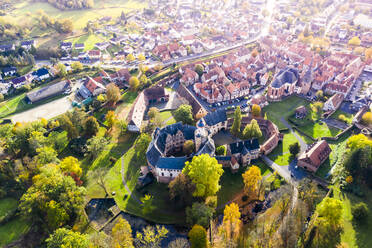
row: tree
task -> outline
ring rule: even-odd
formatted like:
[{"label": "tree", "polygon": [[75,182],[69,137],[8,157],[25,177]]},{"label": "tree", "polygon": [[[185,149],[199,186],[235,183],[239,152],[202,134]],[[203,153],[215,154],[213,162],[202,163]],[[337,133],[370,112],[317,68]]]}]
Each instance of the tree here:
[{"label": "tree", "polygon": [[149,194],[145,194],[145,196],[141,198],[142,204],[143,202],[142,207],[142,212],[144,215],[148,215],[149,214],[153,211],[154,207],[152,204],[153,198],[154,197]]},{"label": "tree", "polygon": [[318,214],[318,217],[315,222],[315,226],[317,227],[315,237],[317,237],[313,239],[313,243],[314,247],[335,247],[339,243],[340,239],[340,235],[342,231],[341,223],[341,219],[343,210],[343,206],[340,200],[333,198],[326,197],[322,201],[317,207],[316,210]]},{"label": "tree", "polygon": [[218,163],[215,158],[211,157],[207,154],[202,154],[198,156],[194,156],[191,162],[188,161],[186,162],[182,172],[190,177],[192,181],[196,186],[196,189],[193,194],[196,197],[205,197],[212,196],[216,194],[220,188],[219,181],[220,178],[223,173],[222,165]]},{"label": "tree", "polygon": [[366,49],[365,52],[365,59],[367,60],[372,58],[372,47],[370,47]]},{"label": "tree", "polygon": [[223,145],[219,146],[216,148],[216,155],[225,156],[226,154],[226,147]]},{"label": "tree", "polygon": [[289,150],[291,154],[295,157],[297,156],[297,155],[300,151],[300,146],[298,142],[296,142],[294,143],[289,146]]},{"label": "tree", "polygon": [[90,244],[89,248],[107,248],[111,246],[112,244],[112,237],[106,234],[102,231],[98,232],[94,232],[94,233],[90,235],[89,240]]},{"label": "tree", "polygon": [[118,120],[117,119],[114,111],[108,111],[105,118],[106,119],[108,128],[110,129],[116,124]]},{"label": "tree", "polygon": [[58,154],[57,153],[52,147],[48,146],[43,146],[45,147],[37,148],[36,150],[37,154],[34,159],[38,164],[39,165],[45,165],[51,163],[58,163],[59,161],[58,157],[57,159]]},{"label": "tree", "polygon": [[90,155],[92,159],[98,157],[98,156],[108,144],[108,141],[103,137],[93,136],[95,137],[93,137],[87,141],[87,150]]},{"label": "tree", "polygon": [[182,122],[184,124],[194,125],[194,121],[192,113],[192,108],[191,106],[186,104],[182,104],[179,108],[174,111],[173,115],[174,119],[178,122]]},{"label": "tree", "polygon": [[57,74],[61,77],[63,78],[64,77],[67,75],[66,66],[64,64],[60,63],[57,65]]},{"label": "tree", "polygon": [[133,76],[132,76],[129,81],[129,85],[131,90],[133,91],[137,91],[138,87],[139,87],[140,83],[137,77]]},{"label": "tree", "polygon": [[260,183],[262,179],[261,172],[260,168],[254,165],[253,165],[242,175],[244,184],[244,190],[247,195],[252,199],[255,199],[258,195],[259,183]]},{"label": "tree", "polygon": [[67,115],[63,115],[60,120],[61,124],[62,124],[62,128],[67,132],[67,136],[69,140],[71,140],[78,137],[79,133],[77,127],[73,125],[72,121],[69,119]]},{"label": "tree", "polygon": [[318,99],[323,99],[324,95],[322,90],[318,90],[316,93],[317,100]]},{"label": "tree", "polygon": [[194,69],[195,71],[199,76],[200,77],[203,75],[204,69],[203,65],[199,64],[196,64]]},{"label": "tree", "polygon": [[59,167],[60,168],[62,172],[68,173],[72,173],[76,174],[79,178],[82,174],[82,170],[79,163],[78,159],[74,158],[76,157],[69,156],[67,157],[66,157],[60,162]]},{"label": "tree", "polygon": [[106,96],[105,94],[100,94],[97,96],[97,100],[101,103],[105,102],[107,97]]},{"label": "tree", "polygon": [[349,45],[358,46],[360,46],[361,42],[359,38],[360,37],[355,36],[351,38],[348,42]]},{"label": "tree", "polygon": [[193,140],[186,140],[183,145],[183,152],[187,155],[189,156],[190,155],[194,152],[195,148],[195,145]]},{"label": "tree", "polygon": [[192,204],[192,207],[188,207],[186,210],[186,221],[189,226],[194,226],[195,224],[203,226],[204,228],[208,228],[211,219],[212,219],[214,211],[215,210],[203,203],[197,202],[196,202]]},{"label": "tree", "polygon": [[138,60],[141,61],[145,61],[146,59],[146,58],[143,54],[139,54],[138,56]]},{"label": "tree", "polygon": [[97,134],[99,130],[99,124],[94,116],[90,116],[86,118],[84,122],[83,121],[85,135],[89,138]]},{"label": "tree", "polygon": [[362,117],[362,122],[367,125],[372,125],[372,113],[370,112],[366,112]]},{"label": "tree", "polygon": [[120,131],[120,134],[123,135],[127,132],[128,127],[128,123],[124,120],[120,120],[118,123]]},{"label": "tree", "polygon": [[203,227],[199,225],[194,225],[192,229],[190,230],[188,234],[189,240],[191,244],[191,248],[206,248],[208,247],[207,232],[204,227]]},{"label": "tree", "polygon": [[161,241],[167,236],[168,232],[168,231],[163,225],[162,227],[158,226],[157,225],[155,229],[153,226],[147,226],[143,229],[143,233],[139,232],[137,232],[136,236],[135,243],[137,247],[146,248],[160,248]]},{"label": "tree", "polygon": [[234,120],[231,129],[231,133],[236,136],[239,136],[241,131],[241,122],[242,118],[240,106],[238,106],[235,111],[234,114]]},{"label": "tree", "polygon": [[126,56],[126,60],[129,62],[131,62],[135,60],[135,58],[133,54],[129,54]]},{"label": "tree", "polygon": [[310,105],[311,108],[314,114],[313,118],[320,119],[321,115],[322,117],[323,104],[324,106],[323,102],[318,101]]},{"label": "tree", "polygon": [[115,106],[115,104],[119,101],[121,96],[120,93],[120,89],[114,83],[110,83],[106,88],[106,95],[107,101],[111,106]]},{"label": "tree", "polygon": [[352,207],[352,212],[353,218],[357,221],[361,223],[361,222],[365,222],[367,220],[369,212],[368,206],[363,202],[361,202]]},{"label": "tree", "polygon": [[151,107],[148,112],[148,115],[150,119],[154,119],[159,113],[159,109],[155,107]]},{"label": "tree", "polygon": [[141,158],[143,159],[146,157],[145,154],[148,147],[151,141],[151,139],[150,135],[146,134],[147,133],[142,133],[137,139],[134,146],[135,148],[137,159]]},{"label": "tree", "polygon": [[242,223],[241,219],[240,221],[241,214],[239,210],[239,206],[235,203],[231,203],[230,205],[226,205],[224,212],[223,222],[219,229],[219,232],[223,239],[225,243],[232,243],[236,242],[237,238],[238,238]]},{"label": "tree", "polygon": [[262,136],[262,133],[258,124],[256,120],[254,119],[252,119],[250,123],[251,124],[247,124],[244,129],[242,135],[243,138],[246,139],[258,138]]},{"label": "tree", "polygon": [[253,104],[252,107],[251,112],[254,117],[260,117],[261,113],[261,107],[258,105],[257,104]]},{"label": "tree", "polygon": [[61,229],[57,229],[53,234],[52,233],[48,239],[46,239],[47,248],[59,248],[63,247],[70,248],[88,248],[89,246],[89,242],[88,237],[87,235],[72,231],[65,228],[59,228]]},{"label": "tree", "polygon": [[0,95],[0,102],[4,101],[4,96],[1,92]]},{"label": "tree", "polygon": [[169,186],[169,191],[170,197],[179,207],[183,207],[191,204],[192,200],[192,195],[195,190],[195,185],[194,185],[189,177],[182,173],[180,173],[176,178],[169,183],[168,188]]},{"label": "tree", "polygon": [[75,181],[70,177],[63,174],[56,165],[48,165],[41,168],[40,173],[33,178],[33,184],[21,198],[19,207],[22,214],[31,221],[43,227],[47,230],[53,230],[63,225],[68,221],[72,219],[81,208],[83,203],[84,203],[85,189],[76,185]]},{"label": "tree", "polygon": [[76,72],[79,72],[83,70],[83,64],[81,62],[77,61],[76,61],[71,64],[71,68]]},{"label": "tree", "polygon": [[104,168],[97,168],[99,169],[94,170],[93,175],[92,177],[96,179],[96,183],[105,191],[105,197],[109,196],[109,193],[106,186],[106,178],[105,180],[106,170],[105,172]]},{"label": "tree", "polygon": [[134,248],[133,243],[132,230],[130,225],[127,220],[120,217],[118,221],[112,229],[112,235],[111,233],[112,239],[112,247],[123,248]]}]

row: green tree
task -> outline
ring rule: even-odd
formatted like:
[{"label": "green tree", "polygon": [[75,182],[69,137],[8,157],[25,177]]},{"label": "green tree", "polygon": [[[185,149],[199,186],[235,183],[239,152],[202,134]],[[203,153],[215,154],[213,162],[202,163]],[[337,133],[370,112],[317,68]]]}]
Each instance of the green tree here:
[{"label": "green tree", "polygon": [[109,129],[113,129],[112,128],[118,121],[114,111],[108,111],[105,118],[107,122],[107,125]]},{"label": "green tree", "polygon": [[120,93],[120,89],[114,83],[110,83],[106,88],[106,96],[108,104],[110,104],[110,106],[115,106],[115,104],[119,101],[121,96]]},{"label": "green tree", "polygon": [[189,155],[193,153],[195,149],[195,145],[193,140],[186,140],[183,145],[183,152],[187,155]]},{"label": "green tree", "polygon": [[259,117],[261,114],[261,107],[259,105],[255,104],[253,104],[252,107],[251,112],[254,117]]},{"label": "green tree", "polygon": [[203,226],[204,228],[208,228],[211,219],[212,219],[214,211],[215,210],[203,203],[197,202],[196,202],[192,204],[192,207],[188,207],[186,210],[186,221],[189,226],[193,226],[196,224]]},{"label": "green tree", "polygon": [[137,91],[138,87],[139,87],[140,83],[138,78],[134,76],[132,76],[129,81],[129,85],[131,90],[133,91]]},{"label": "green tree", "polygon": [[188,161],[186,162],[182,172],[190,177],[192,181],[196,186],[196,189],[193,194],[196,197],[202,197],[206,198],[206,197],[215,195],[220,189],[219,180],[223,172],[222,165],[218,163],[216,159],[211,157],[207,154],[202,154],[198,156],[194,156],[191,162]]},{"label": "green tree", "polygon": [[159,109],[155,107],[151,107],[148,112],[148,115],[150,119],[154,119],[159,113]]},{"label": "green tree", "polygon": [[62,127],[67,133],[67,136],[69,140],[76,138],[79,136],[79,132],[76,126],[74,126],[72,122],[68,117],[67,115],[63,115],[60,120]]},{"label": "green tree", "polygon": [[41,168],[40,173],[33,178],[33,184],[21,198],[19,207],[22,214],[31,221],[45,228],[45,230],[53,230],[57,227],[64,225],[68,221],[75,217],[78,211],[81,210],[82,204],[84,203],[85,191],[84,187],[78,187],[72,178],[64,175],[57,166],[52,165],[48,165]]},{"label": "green tree", "polygon": [[37,154],[35,157],[35,161],[39,164],[37,165],[45,165],[51,163],[58,163],[59,161],[58,157],[57,159],[58,154],[57,153],[53,148],[49,146],[47,146],[39,148],[36,150]]},{"label": "green tree", "polygon": [[71,68],[76,72],[79,72],[83,70],[83,64],[81,62],[77,61],[76,61],[71,64]]},{"label": "green tree", "polygon": [[186,104],[182,104],[179,108],[174,111],[173,115],[174,119],[178,122],[182,122],[184,124],[194,125],[194,121],[192,113],[192,108],[191,106]]},{"label": "green tree", "polygon": [[161,241],[167,236],[168,232],[168,231],[163,225],[162,227],[158,226],[157,225],[155,229],[153,226],[146,226],[143,230],[143,232],[137,232],[135,240],[135,243],[137,247],[146,248],[160,248]]},{"label": "green tree", "polygon": [[244,129],[242,134],[242,138],[245,139],[260,138],[262,135],[262,133],[258,124],[256,120],[254,119],[252,119],[250,123],[251,124],[247,124]]},{"label": "green tree", "polygon": [[135,60],[135,58],[133,54],[129,54],[126,56],[126,60],[129,62],[131,62]]},{"label": "green tree", "polygon": [[152,203],[153,201],[153,196],[152,196],[149,194],[145,194],[145,196],[141,198],[142,204],[143,202],[142,207],[142,213],[145,215],[147,215],[151,213],[154,209],[154,207]]},{"label": "green tree", "polygon": [[120,131],[120,134],[123,135],[127,132],[128,128],[128,123],[124,120],[120,120],[118,123]]},{"label": "green tree", "polygon": [[103,137],[93,136],[95,137],[93,137],[87,141],[87,149],[88,153],[91,157],[91,159],[97,158],[98,156],[108,144],[109,142]]},{"label": "green tree", "polygon": [[4,96],[1,92],[0,95],[0,102],[4,101]]},{"label": "green tree", "polygon": [[84,131],[85,135],[89,138],[94,136],[98,133],[99,129],[99,124],[94,116],[89,116],[88,119],[87,117],[83,123],[84,127]]},{"label": "green tree", "polygon": [[192,195],[195,189],[195,185],[194,185],[189,177],[182,173],[180,173],[175,179],[170,182],[168,186],[171,200],[180,207],[182,207],[190,205],[192,201]]},{"label": "green tree", "polygon": [[241,122],[242,118],[240,106],[238,106],[235,111],[234,114],[234,119],[230,132],[235,136],[239,136],[241,131]]},{"label": "green tree", "polygon": [[133,243],[132,230],[130,225],[127,220],[124,219],[120,217],[118,221],[112,229],[112,235],[111,233],[112,239],[112,247],[119,248],[134,248]]},{"label": "green tree", "polygon": [[352,214],[354,219],[359,222],[364,222],[368,219],[369,211],[367,204],[363,202],[360,202],[352,207]]},{"label": "green tree", "polygon": [[57,74],[61,77],[63,78],[64,77],[67,75],[66,66],[64,64],[60,63],[58,64],[56,70],[57,68]]},{"label": "green tree", "polygon": [[226,154],[226,147],[223,145],[219,146],[216,148],[216,155],[225,156]]},{"label": "green tree", "polygon": [[151,139],[150,135],[146,134],[147,133],[142,133],[137,139],[135,143],[135,149],[137,157],[138,158],[145,157],[145,154],[148,147],[151,141]]},{"label": "green tree", "polygon": [[73,173],[79,177],[82,175],[82,170],[79,163],[78,159],[74,158],[76,157],[69,156],[67,157],[66,157],[60,162],[59,167],[60,168],[62,172],[71,173]]},{"label": "green tree", "polygon": [[72,231],[65,228],[59,228],[61,229],[57,229],[53,234],[52,233],[48,239],[46,239],[47,248],[88,248],[89,246],[89,242],[88,237],[87,235]]},{"label": "green tree", "polygon": [[289,150],[291,154],[295,157],[297,156],[297,155],[300,151],[300,146],[298,142],[296,142],[294,143],[289,146]]},{"label": "green tree", "polygon": [[199,225],[194,225],[192,229],[189,231],[188,236],[191,244],[191,248],[206,248],[208,247],[207,232],[204,227],[203,227]]},{"label": "green tree", "polygon": [[199,64],[196,64],[194,69],[197,74],[198,72],[199,77],[201,77],[203,75],[204,69],[203,65]]}]

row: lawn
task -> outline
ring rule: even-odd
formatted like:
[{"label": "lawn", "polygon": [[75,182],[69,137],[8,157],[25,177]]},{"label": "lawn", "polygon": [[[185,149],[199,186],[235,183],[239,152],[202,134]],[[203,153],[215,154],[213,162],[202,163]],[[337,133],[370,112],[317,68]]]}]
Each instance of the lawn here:
[{"label": "lawn", "polygon": [[361,198],[349,193],[345,193],[340,191],[338,187],[334,186],[334,197],[342,201],[343,205],[343,218],[342,222],[344,230],[341,237],[341,241],[347,243],[350,248],[356,247],[363,248],[367,248],[372,247],[372,241],[371,237],[372,229],[372,216],[371,211],[365,223],[363,224],[358,224],[353,221],[352,216],[351,210],[352,206],[360,202],[363,202],[367,204],[370,211],[372,210],[372,190],[367,188],[363,188],[366,195],[364,198]]},{"label": "lawn", "polygon": [[281,118],[287,119],[288,117],[292,115],[294,110],[301,105],[307,106],[310,104],[304,99],[300,98],[296,96],[291,96],[280,102],[274,102],[263,108],[263,112],[268,116],[266,117],[277,125],[279,129],[286,128],[286,126],[281,122]]},{"label": "lawn", "polygon": [[314,123],[309,121],[306,125],[302,125],[297,127],[306,134],[316,139],[323,137],[333,137],[340,133],[343,130],[340,130],[331,126],[328,126],[326,123],[322,122],[316,122]]},{"label": "lawn", "polygon": [[2,247],[11,242],[18,239],[21,235],[25,234],[30,228],[30,226],[28,222],[22,219],[20,218],[22,217],[18,217],[14,219],[13,219],[5,224],[1,225],[0,226],[0,247]]},{"label": "lawn", "polygon": [[353,115],[345,112],[340,109],[338,109],[338,110],[334,112],[331,116],[333,118],[338,120],[338,118],[340,115],[344,115],[346,118],[347,123],[350,124],[351,124],[353,119]]},{"label": "lawn", "polygon": [[287,165],[290,163],[290,159],[291,155],[289,151],[289,146],[294,143],[298,141],[295,136],[291,133],[285,133],[284,136],[283,141],[269,154],[269,158],[279,165],[283,165],[281,166]]},{"label": "lawn", "polygon": [[175,119],[174,119],[171,111],[162,111],[164,112],[160,112],[159,114],[163,123],[163,124],[168,125],[176,123]]},{"label": "lawn", "polygon": [[12,198],[4,198],[0,200],[0,218],[1,218],[7,215],[8,212],[14,210],[18,205],[18,201],[16,199]]},{"label": "lawn", "polygon": [[98,43],[104,41],[101,37],[95,34],[85,34],[79,37],[73,38],[66,40],[72,42],[73,44],[78,43],[84,43],[85,47],[84,46],[84,51],[92,50],[94,47],[95,43]]}]

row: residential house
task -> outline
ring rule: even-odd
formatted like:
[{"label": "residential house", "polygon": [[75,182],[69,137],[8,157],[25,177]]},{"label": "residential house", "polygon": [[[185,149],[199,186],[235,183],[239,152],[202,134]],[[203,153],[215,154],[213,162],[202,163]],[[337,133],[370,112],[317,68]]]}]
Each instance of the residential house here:
[{"label": "residential house", "polygon": [[5,52],[14,51],[15,49],[15,45],[13,44],[2,44],[4,45],[0,45],[0,52]]},{"label": "residential house", "polygon": [[29,50],[33,47],[36,46],[36,42],[33,40],[29,40],[27,41],[22,41],[21,43],[21,47],[25,49],[25,50]]},{"label": "residential house", "polygon": [[184,85],[180,85],[177,90],[178,95],[186,99],[192,107],[192,110],[194,118],[199,119],[206,115],[208,113],[206,110],[195,97]]},{"label": "residential house", "polygon": [[83,43],[75,43],[74,47],[76,50],[83,51],[85,48],[85,44]]},{"label": "residential house", "polygon": [[103,85],[102,84],[102,78],[100,77],[94,78],[94,79],[88,76],[84,83],[83,84],[80,88],[78,92],[79,95],[86,99],[87,98],[99,95],[100,94],[105,92],[106,90],[105,86]]},{"label": "residential house", "polygon": [[338,93],[336,94],[335,94],[331,97],[325,102],[323,107],[323,111],[328,112],[333,112],[337,110],[341,104],[344,99],[344,98],[343,94]]},{"label": "residential house", "polygon": [[101,51],[99,50],[90,50],[88,53],[88,57],[92,60],[99,60],[101,56]]},{"label": "residential house", "polygon": [[325,140],[321,140],[316,142],[309,146],[305,152],[298,157],[298,160],[297,165],[300,167],[304,168],[304,169],[315,173],[319,168],[321,164],[325,162],[325,161],[329,156],[332,150],[331,149],[328,144]]},{"label": "residential house", "polygon": [[37,70],[33,72],[32,71],[33,80],[40,81],[42,81],[49,78],[50,76],[48,69],[44,68],[41,68]]},{"label": "residential house", "polygon": [[105,50],[109,45],[110,47],[110,43],[108,42],[102,42],[100,43],[95,43],[95,47],[102,51]]},{"label": "residential house", "polygon": [[3,72],[4,77],[11,76],[15,75],[17,72],[17,68],[15,67],[6,67],[2,69],[2,74]]},{"label": "residential house", "polygon": [[26,76],[20,76],[22,77],[18,77],[11,80],[11,85],[14,87],[12,88],[18,89],[25,85],[30,83],[29,78]]},{"label": "residential house", "polygon": [[199,80],[199,76],[195,71],[188,68],[186,68],[180,80],[180,83],[182,83],[186,85],[187,86],[191,85],[195,83]]},{"label": "residential house", "polygon": [[68,51],[72,49],[72,43],[70,42],[61,42],[60,47],[62,50]]}]

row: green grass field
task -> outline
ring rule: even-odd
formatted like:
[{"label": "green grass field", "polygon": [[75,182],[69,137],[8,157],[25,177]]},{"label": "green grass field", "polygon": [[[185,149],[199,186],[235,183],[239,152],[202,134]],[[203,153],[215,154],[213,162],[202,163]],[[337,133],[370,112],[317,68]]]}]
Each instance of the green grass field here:
[{"label": "green grass field", "polygon": [[0,218],[7,215],[8,212],[14,210],[18,205],[18,201],[16,199],[12,198],[4,198],[0,200]]},{"label": "green grass field", "polygon": [[284,136],[283,141],[269,154],[269,158],[279,165],[287,165],[290,163],[290,159],[291,155],[289,152],[289,146],[297,141],[296,137],[291,133],[286,133]]},{"label": "green grass field", "polygon": [[367,204],[370,212],[372,208],[372,190],[367,188],[363,188],[366,195],[364,198],[361,198],[349,193],[345,193],[340,191],[338,187],[334,186],[334,197],[342,201],[343,205],[343,218],[342,222],[344,230],[341,236],[341,241],[348,244],[348,247],[353,248],[367,248],[372,247],[372,240],[371,236],[372,232],[372,216],[371,211],[364,224],[357,224],[353,219],[351,211],[352,206],[360,202],[363,202]]},{"label": "green grass field", "polygon": [[339,109],[336,111],[334,111],[336,112],[332,114],[331,117],[338,120],[338,118],[340,115],[344,115],[346,118],[347,123],[350,124],[351,124],[353,119],[353,115],[345,112]]},{"label": "green grass field", "polygon": [[18,217],[14,219],[13,219],[5,224],[1,225],[0,226],[0,247],[2,247],[17,239],[22,235],[26,233],[30,228],[30,226],[28,222],[22,219],[20,218],[22,217]]},{"label": "green grass field", "polygon": [[84,46],[84,51],[92,50],[94,47],[95,43],[98,43],[104,41],[104,39],[97,35],[93,34],[86,34],[79,37],[68,39],[65,41],[69,41],[73,43],[73,44],[78,43],[84,43],[85,47]]},{"label": "green grass field", "polygon": [[310,136],[316,139],[318,138],[325,137],[333,137],[340,133],[342,131],[340,130],[335,128],[327,125],[326,123],[320,122],[312,123],[314,122],[308,122],[306,125],[300,126],[298,128],[305,133]]},{"label": "green grass field", "polygon": [[287,119],[290,115],[291,116],[296,108],[302,105],[306,106],[310,105],[308,104],[310,103],[303,99],[296,96],[291,96],[282,101],[278,102],[274,102],[263,108],[263,113],[266,113],[268,119],[275,123],[278,127],[280,129],[282,128],[286,128],[285,125],[281,122],[281,118]]}]

